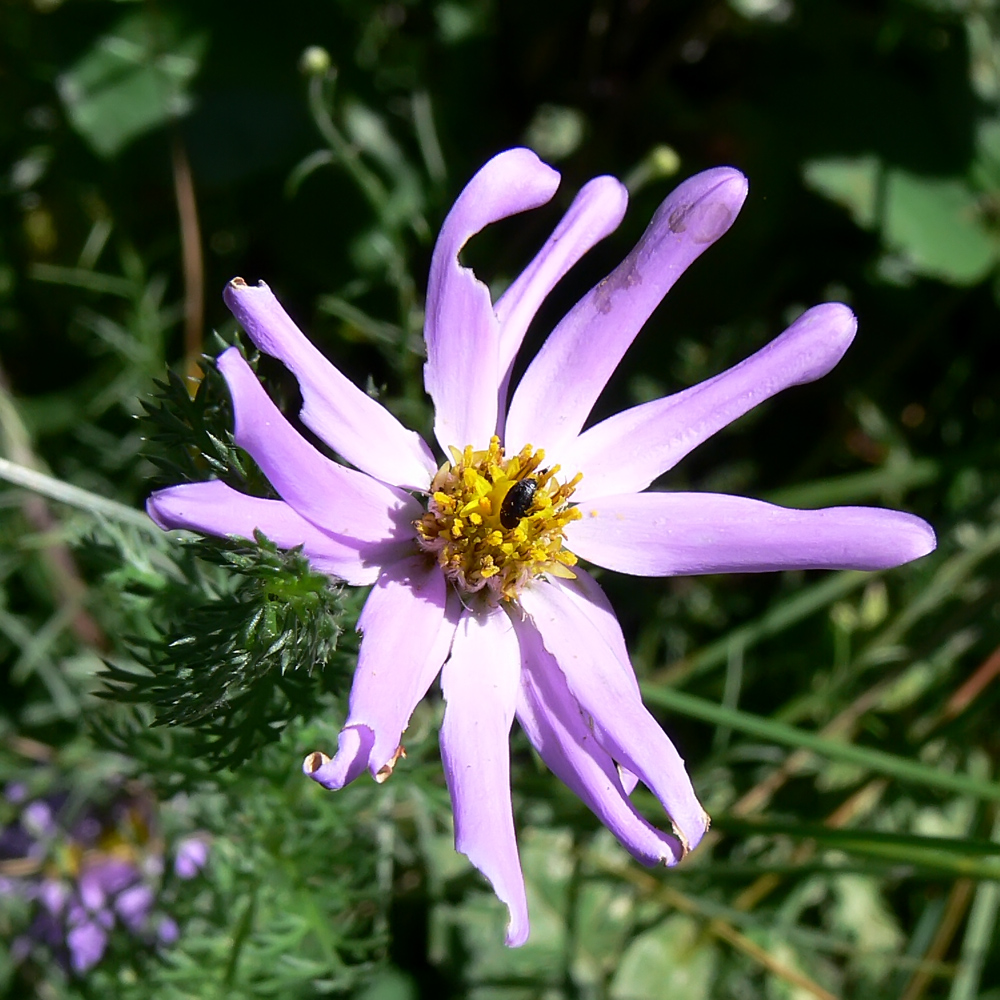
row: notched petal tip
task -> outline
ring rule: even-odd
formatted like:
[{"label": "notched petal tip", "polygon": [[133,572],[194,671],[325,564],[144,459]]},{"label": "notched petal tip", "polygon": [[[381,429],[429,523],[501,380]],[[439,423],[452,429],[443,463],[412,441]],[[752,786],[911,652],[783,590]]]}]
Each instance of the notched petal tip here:
[{"label": "notched petal tip", "polygon": [[378,769],[374,776],[375,783],[382,784],[392,776],[394,769],[400,759],[405,759],[407,755],[404,747],[401,743],[397,748],[388,762]]},{"label": "notched petal tip", "polygon": [[700,823],[691,827],[696,833],[693,839],[689,836],[691,830],[686,834],[674,821],[671,816],[670,822],[672,831],[679,841],[682,849],[679,857],[664,857],[663,864],[667,867],[672,867],[676,865],[696,849],[711,826],[711,817],[702,807],[701,812]]},{"label": "notched petal tip", "polygon": [[269,286],[262,280],[258,280],[257,285],[252,285],[240,276],[234,276],[227,284],[223,291],[223,299],[228,302],[227,295],[234,292],[236,293],[251,292],[255,290],[270,292]]}]

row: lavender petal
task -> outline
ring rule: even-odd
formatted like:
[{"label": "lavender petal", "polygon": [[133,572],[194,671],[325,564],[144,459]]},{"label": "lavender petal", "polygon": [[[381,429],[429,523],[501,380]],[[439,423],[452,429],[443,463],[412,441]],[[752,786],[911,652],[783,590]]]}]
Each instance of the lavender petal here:
[{"label": "lavender petal", "polygon": [[446,704],[440,739],[445,775],[452,801],[455,826],[455,846],[489,879],[499,899],[507,905],[510,916],[505,940],[508,946],[520,946],[528,938],[529,926],[524,882],[519,860],[513,822],[510,784],[509,733],[515,709],[519,676],[520,652],[511,621],[501,609],[495,608],[479,615],[465,614],[458,625],[451,654],[442,672],[442,687]]},{"label": "lavender petal", "polygon": [[858,323],[850,309],[838,303],[827,303],[808,310],[775,340],[733,368],[684,391],[622,411],[583,432],[559,457],[565,469],[584,474],[573,498],[581,502],[613,493],[640,492],[712,435],[765,400],[789,386],[803,384],[826,375],[840,360],[854,338]]},{"label": "lavender petal", "polygon": [[78,879],[78,889],[81,902],[90,912],[96,912],[102,909],[110,898],[137,881],[140,874],[137,868],[130,862],[106,856],[87,865],[81,872]]},{"label": "lavender petal", "polygon": [[353,726],[342,729],[338,737],[338,751],[332,759],[319,752],[310,753],[305,759],[302,766],[304,774],[329,790],[338,790],[351,782],[361,774],[368,765],[375,736],[372,730],[365,726]]},{"label": "lavender petal", "polygon": [[119,893],[114,902],[115,911],[127,929],[133,933],[138,933],[144,929],[155,900],[155,895],[153,890],[148,884],[140,883],[125,889]]},{"label": "lavender petal", "polygon": [[60,916],[65,909],[71,895],[71,891],[67,884],[61,880],[54,878],[44,878],[39,888],[37,897],[43,908],[53,916]]},{"label": "lavender petal", "polygon": [[174,862],[174,872],[177,877],[183,880],[190,880],[197,876],[207,862],[209,851],[209,844],[204,836],[191,836],[181,839],[177,846]]},{"label": "lavender petal", "polygon": [[400,542],[364,543],[323,530],[299,515],[285,502],[248,496],[230,488],[219,480],[170,487],[154,492],[147,501],[146,508],[151,519],[164,530],[186,529],[221,537],[235,536],[252,540],[256,528],[283,549],[303,546],[303,553],[317,571],[339,578],[354,586],[368,585],[376,580],[381,566],[398,558],[409,545]]},{"label": "lavender petal", "polygon": [[583,517],[566,527],[567,544],[574,552],[599,566],[645,577],[733,572],[761,572],[792,569],[885,569],[913,560],[933,550],[936,542],[932,528],[920,518],[903,512],[865,507],[838,507],[815,510],[794,510],[743,497],[701,493],[667,493],[650,492],[593,499],[580,507]]},{"label": "lavender petal", "polygon": [[69,929],[66,938],[66,943],[69,950],[71,967],[76,974],[82,975],[99,962],[103,955],[108,943],[108,933],[95,921],[87,921]]},{"label": "lavender petal", "polygon": [[350,696],[350,706],[346,727],[363,726],[375,734],[368,765],[374,777],[393,759],[416,704],[423,698],[447,657],[455,632],[457,617],[447,615],[447,588],[444,576],[437,564],[428,565],[423,557],[415,556],[386,568],[367,600],[357,625],[363,636]]},{"label": "lavender petal", "polygon": [[240,278],[234,278],[224,290],[224,300],[241,325],[260,350],[282,361],[297,378],[303,399],[300,419],[338,454],[363,472],[392,485],[424,490],[437,467],[431,451],[417,433],[406,428],[378,402],[347,379],[307,338],[288,315],[266,284],[248,285]]},{"label": "lavender petal", "polygon": [[[637,701],[641,703],[641,694],[639,684],[630,660],[621,627],[608,598],[594,577],[579,567],[574,567],[575,579],[559,579],[551,584],[560,588],[566,598],[575,604],[579,613],[585,615],[599,632],[614,654],[611,664],[621,668],[621,679],[625,688],[632,690]],[[618,761],[618,773],[626,794],[631,795],[639,779],[627,768]]]},{"label": "lavender petal", "polygon": [[545,647],[564,674],[569,692],[588,716],[596,739],[610,756],[636,774],[661,802],[685,851],[695,847],[707,829],[708,817],[698,800],[682,759],[669,739],[622,678],[622,666],[614,663],[615,653],[589,618],[557,585],[528,587],[521,593],[521,603],[540,635]]},{"label": "lavender petal", "polygon": [[433,252],[426,301],[425,337],[427,348],[425,386],[435,405],[435,436],[447,456],[450,447],[486,446],[497,425],[498,388],[502,377],[499,359],[500,323],[495,316],[488,288],[459,262],[459,254],[469,238],[492,222],[541,205],[550,200],[559,183],[559,175],[528,149],[510,149],[495,156],[477,172],[456,200],[443,225]]},{"label": "lavender petal", "polygon": [[270,399],[237,349],[231,348],[218,357],[218,365],[232,393],[235,422],[234,441],[253,457],[279,495],[300,515],[326,531],[364,543],[381,544],[412,539],[412,522],[422,511],[420,504],[405,492],[327,459],[292,427]]},{"label": "lavender petal", "polygon": [[[612,176],[599,176],[583,186],[541,250],[495,303],[495,312],[500,324],[500,369],[508,375],[529,325],[539,307],[558,282],[584,254],[618,227],[624,215],[628,200],[627,188]],[[506,393],[501,393],[501,405],[506,399]]]},{"label": "lavender petal", "polygon": [[517,711],[518,720],[549,769],[574,791],[637,860],[646,865],[677,864],[684,852],[680,840],[656,829],[638,813],[628,798],[615,762],[598,742],[578,704],[570,693],[564,676],[532,624],[514,618],[523,660]]},{"label": "lavender petal", "polygon": [[169,916],[165,916],[160,919],[157,928],[157,939],[159,944],[163,946],[168,946],[174,944],[178,939],[180,935],[180,930],[175,920]]},{"label": "lavender petal", "polygon": [[577,436],[599,395],[635,336],[683,271],[708,247],[729,229],[747,194],[747,180],[733,168],[721,167],[703,172],[681,184],[660,206],[641,240],[620,265],[590,291],[559,323],[532,362],[514,393],[506,425],[505,444],[512,454],[526,444],[544,445],[551,460],[561,461],[561,449]]}]

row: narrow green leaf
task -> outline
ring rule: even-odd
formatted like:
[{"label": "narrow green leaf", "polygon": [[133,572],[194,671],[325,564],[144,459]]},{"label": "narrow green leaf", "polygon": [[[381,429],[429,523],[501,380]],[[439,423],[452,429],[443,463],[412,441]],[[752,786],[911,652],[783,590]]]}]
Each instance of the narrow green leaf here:
[{"label": "narrow green leaf", "polygon": [[842,504],[850,504],[879,497],[885,492],[902,493],[928,485],[940,477],[940,467],[938,463],[929,459],[904,462],[898,465],[888,464],[883,467],[858,473],[814,481],[770,492],[763,499],[782,506],[809,508]]},{"label": "narrow green leaf", "polygon": [[779,633],[823,608],[835,602],[873,578],[873,574],[859,571],[841,571],[824,578],[816,583],[802,588],[757,619],[732,630],[721,638],[697,651],[689,657],[671,665],[656,676],[675,684],[706,672],[727,662],[731,649],[738,648],[746,651],[765,639]]},{"label": "narrow green leaf", "polygon": [[991,801],[1000,801],[1000,784],[961,774],[954,774],[912,761],[883,751],[828,739],[786,724],[736,709],[729,709],[707,700],[674,689],[646,684],[642,687],[644,697],[647,701],[701,720],[728,727],[771,742],[812,751],[827,758],[861,766],[871,771],[929,787]]}]

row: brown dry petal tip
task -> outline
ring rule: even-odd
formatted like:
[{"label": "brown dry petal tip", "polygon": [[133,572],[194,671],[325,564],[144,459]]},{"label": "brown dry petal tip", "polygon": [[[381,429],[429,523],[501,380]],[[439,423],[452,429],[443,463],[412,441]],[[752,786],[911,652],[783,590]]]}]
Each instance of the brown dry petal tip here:
[{"label": "brown dry petal tip", "polygon": [[317,751],[309,754],[305,759],[303,763],[303,769],[306,774],[313,774],[322,767],[329,763],[331,758],[322,752]]},{"label": "brown dry petal tip", "polygon": [[384,783],[392,774],[395,766],[399,759],[406,758],[405,748],[401,745],[399,745],[390,760],[378,771],[374,777],[375,781],[380,784]]}]

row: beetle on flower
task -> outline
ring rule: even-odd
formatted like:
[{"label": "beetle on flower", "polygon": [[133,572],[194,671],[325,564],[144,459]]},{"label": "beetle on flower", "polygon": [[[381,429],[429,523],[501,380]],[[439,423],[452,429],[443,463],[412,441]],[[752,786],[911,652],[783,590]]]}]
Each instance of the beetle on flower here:
[{"label": "beetle on flower", "polygon": [[[255,459],[281,500],[248,497],[217,481],[165,488],[151,496],[147,510],[159,526],[251,538],[256,528],[283,547],[300,546],[316,568],[353,585],[374,585],[357,625],[363,636],[346,721],[333,758],[316,751],[305,759],[304,772],[328,789],[340,789],[367,768],[379,782],[391,774],[411,712],[440,672],[445,708],[439,743],[454,811],[456,847],[488,878],[509,912],[507,944],[523,944],[530,928],[511,808],[508,735],[515,716],[548,767],[576,792],[639,862],[672,865],[697,845],[709,825],[678,751],[643,705],[618,622],[599,585],[576,560],[624,573],[653,576],[823,568],[883,569],[931,552],[935,534],[923,520],[905,513],[857,506],[799,511],[733,495],[647,491],[647,487],[708,437],[783,388],[820,378],[838,362],[853,338],[857,322],[847,306],[830,302],[808,310],[774,341],[735,367],[682,392],[628,409],[584,430],[591,409],[634,337],[686,267],[730,227],[747,194],[747,181],[735,168],[712,168],[684,182],[663,202],[635,249],[561,320],[510,394],[514,359],[539,305],[571,266],[621,222],[628,198],[621,182],[600,176],[583,187],[543,248],[497,301],[458,257],[468,239],[488,224],[550,201],[560,176],[527,149],[511,149],[491,159],[466,186],[445,221],[434,250],[427,294],[425,386],[435,406],[434,434],[445,458],[441,465],[425,442],[341,374],[302,334],[267,287],[233,279],[224,299],[258,349],[282,361],[298,379],[303,401],[299,419],[352,468],[321,455],[279,412],[235,347],[217,359],[233,398],[236,443]],[[671,833],[654,828],[631,804],[630,794],[639,780],[654,793],[670,819]]]}]

